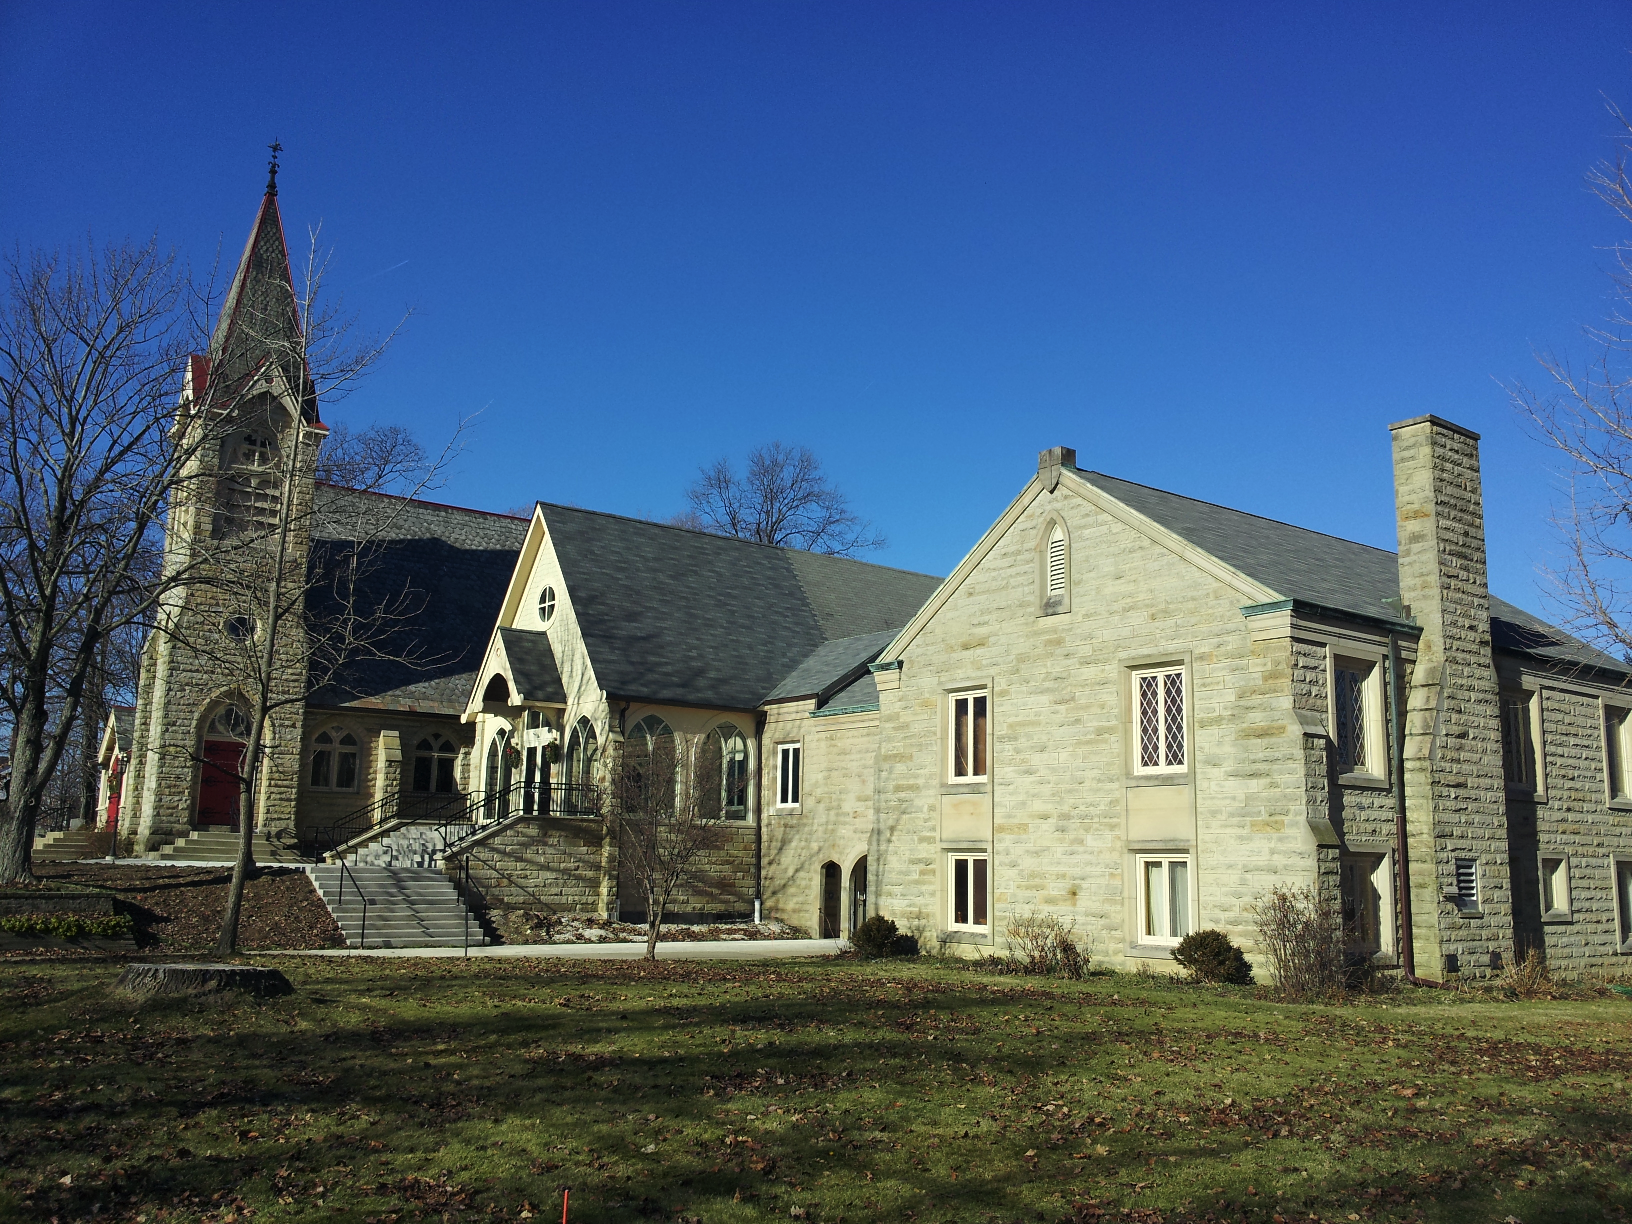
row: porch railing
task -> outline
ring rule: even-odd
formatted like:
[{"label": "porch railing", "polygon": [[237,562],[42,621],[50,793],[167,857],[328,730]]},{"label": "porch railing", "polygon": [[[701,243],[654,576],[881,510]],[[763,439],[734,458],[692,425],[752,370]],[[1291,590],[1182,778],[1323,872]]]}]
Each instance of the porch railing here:
[{"label": "porch railing", "polygon": [[319,859],[382,824],[393,821],[428,827],[439,836],[444,848],[477,832],[482,827],[516,815],[559,818],[596,819],[602,814],[595,787],[565,782],[533,783],[517,782],[504,789],[470,794],[389,796],[316,830],[315,859]]}]

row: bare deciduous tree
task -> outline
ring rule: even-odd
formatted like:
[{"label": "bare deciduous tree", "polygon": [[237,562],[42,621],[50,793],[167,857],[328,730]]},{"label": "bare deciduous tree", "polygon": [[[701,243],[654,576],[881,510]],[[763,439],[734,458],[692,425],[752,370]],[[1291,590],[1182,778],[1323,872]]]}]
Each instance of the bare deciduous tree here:
[{"label": "bare deciduous tree", "polygon": [[646,957],[654,960],[663,922],[673,899],[700,882],[704,856],[721,845],[724,836],[722,798],[723,764],[716,737],[665,734],[649,739],[637,737],[624,741],[610,762],[606,817],[618,842],[621,874],[632,876],[645,897],[647,923]]},{"label": "bare deciduous tree", "polygon": [[728,457],[700,470],[699,478],[687,491],[689,510],[671,521],[677,524],[742,539],[840,556],[851,556],[886,546],[885,537],[850,509],[846,496],[829,481],[815,455],[805,446],[771,442],[749,452],[746,474],[739,476]]},{"label": "bare deciduous tree", "polygon": [[379,491],[407,482],[416,484],[422,481],[428,462],[426,451],[409,430],[399,425],[373,425],[359,431],[352,430],[342,422],[332,426],[318,458],[316,476],[319,481],[353,489]]},{"label": "bare deciduous tree", "polygon": [[30,852],[39,807],[82,716],[81,703],[101,686],[110,639],[142,623],[165,588],[158,575],[164,515],[183,482],[190,448],[209,444],[202,435],[181,439],[171,428],[186,353],[198,333],[187,274],[152,242],[73,254],[18,254],[7,263],[0,326],[0,606],[0,693],[12,731],[11,800],[0,808],[0,883],[31,879]]},{"label": "bare deciduous tree", "polygon": [[[1585,638],[1632,658],[1632,362],[1632,241],[1622,240],[1612,245],[1614,305],[1605,323],[1583,329],[1594,354],[1583,367],[1550,351],[1537,355],[1552,387],[1539,392],[1520,383],[1509,387],[1511,399],[1532,430],[1563,455],[1569,486],[1568,502],[1554,516],[1565,546],[1565,559],[1549,575],[1569,626]],[[1593,168],[1586,177],[1591,190],[1614,209],[1621,220],[1632,224],[1632,123],[1614,106],[1609,109],[1621,127],[1615,154]]]},{"label": "bare deciduous tree", "polygon": [[[189,640],[186,622],[170,622],[162,630],[180,639],[231,679],[243,702],[245,751],[235,778],[239,793],[239,845],[217,950],[224,955],[235,952],[245,882],[253,866],[254,815],[267,766],[269,721],[279,710],[303,705],[314,692],[333,684],[344,667],[376,660],[417,667],[434,663],[421,645],[396,632],[418,609],[422,596],[410,587],[382,588],[369,579],[404,502],[358,501],[350,506],[316,496],[304,474],[321,468],[320,432],[306,424],[304,409],[279,432],[286,439],[267,489],[277,509],[267,522],[249,522],[201,549],[213,555],[209,570],[214,605],[225,614],[225,634],[204,627]],[[270,369],[289,371],[286,403],[333,403],[346,396],[382,357],[396,330],[382,339],[356,335],[354,321],[323,293],[327,259],[313,230],[300,285],[287,285],[294,312],[240,318],[234,325],[250,333],[240,342]],[[431,484],[458,449],[459,430],[434,461],[405,430],[389,427],[344,435],[335,466],[347,488],[411,497]],[[294,540],[311,538],[321,524],[321,539],[303,565],[290,557]],[[300,751],[298,740],[293,746],[297,770]]]}]

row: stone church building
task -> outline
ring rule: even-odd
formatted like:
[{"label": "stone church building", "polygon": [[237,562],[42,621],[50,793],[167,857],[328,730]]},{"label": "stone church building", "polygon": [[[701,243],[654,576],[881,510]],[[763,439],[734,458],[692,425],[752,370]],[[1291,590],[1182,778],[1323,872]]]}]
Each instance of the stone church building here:
[{"label": "stone church building", "polygon": [[[887,914],[926,945],[962,955],[1001,953],[1013,917],[1053,912],[1108,964],[1164,962],[1186,932],[1219,927],[1253,952],[1253,906],[1272,887],[1316,886],[1341,900],[1352,944],[1385,967],[1410,963],[1422,977],[1491,972],[1533,947],[1557,967],[1617,967],[1632,949],[1632,687],[1627,666],[1488,593],[1477,434],[1429,415],[1391,426],[1400,550],[1395,554],[1082,469],[1070,448],[1047,449],[1014,500],[947,579],[543,502],[525,519],[334,488],[312,476],[326,430],[302,372],[265,341],[294,325],[276,190],[267,192],[208,354],[192,361],[182,420],[215,384],[261,379],[204,463],[214,491],[172,518],[169,548],[177,555],[268,508],[266,471],[299,446],[294,500],[309,507],[287,563],[306,570],[362,537],[375,542],[369,588],[413,595],[396,631],[423,648],[416,660],[347,660],[314,682],[291,663],[272,678],[291,698],[274,716],[256,825],[259,857],[295,859],[336,843],[345,854],[454,815],[467,824],[437,857],[463,865],[483,905],[631,917],[644,905],[601,826],[574,801],[611,756],[686,734],[719,755],[723,839],[682,908],[694,914],[775,916],[819,934],[846,935],[871,912]],[[116,797],[121,831],[148,854],[239,822],[230,778],[245,751],[241,685],[202,641],[248,633],[203,583],[166,610],[177,630],[150,639]]]}]

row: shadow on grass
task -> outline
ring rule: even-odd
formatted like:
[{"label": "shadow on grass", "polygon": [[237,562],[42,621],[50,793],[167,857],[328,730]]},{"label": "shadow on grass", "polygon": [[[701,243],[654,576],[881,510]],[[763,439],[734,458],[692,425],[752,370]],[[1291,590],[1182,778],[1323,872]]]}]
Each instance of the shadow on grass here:
[{"label": "shadow on grass", "polygon": [[[240,1196],[264,1210],[322,1203],[326,1212],[416,1213],[475,1210],[513,1217],[574,1187],[575,1219],[789,1217],[1088,1220],[1127,1208],[1165,1219],[1270,1218],[1278,1207],[1321,1215],[1415,1210],[1427,1219],[1455,1219],[1498,1202],[1527,1204],[1519,1219],[1546,1218],[1535,1176],[1557,1179],[1583,1159],[1613,1173],[1632,1146],[1632,1118],[1615,1097],[1548,1118],[1547,1141],[1472,1148],[1444,1115],[1424,1115],[1412,1097],[1386,1096],[1388,1113],[1353,1049],[1333,1040],[1285,1076],[1275,1095],[1254,1099],[1245,1079],[1194,1066],[1193,1051],[1212,1039],[1295,1056],[1319,1017],[1153,991],[1135,998],[1086,986],[941,974],[932,969],[494,962],[316,967],[278,959],[301,993],[265,1003],[156,1001],[137,1007],[105,990],[115,970],[51,970],[67,987],[1,1017],[8,1071],[0,1124],[12,1204],[45,1217],[82,1218],[120,1204],[153,1204],[220,1218]],[[1624,1203],[1626,1191],[1584,1175],[1575,1193]],[[1535,1103],[1514,1101],[1499,1112],[1503,1127],[1519,1123]],[[1297,1094],[1319,1094],[1313,1108],[1288,1103]]]}]

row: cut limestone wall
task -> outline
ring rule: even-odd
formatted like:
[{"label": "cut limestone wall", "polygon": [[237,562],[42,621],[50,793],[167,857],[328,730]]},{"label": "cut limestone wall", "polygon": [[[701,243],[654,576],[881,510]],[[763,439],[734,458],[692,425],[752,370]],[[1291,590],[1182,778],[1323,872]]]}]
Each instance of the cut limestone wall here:
[{"label": "cut limestone wall", "polygon": [[[763,736],[762,787],[764,819],[763,878],[765,914],[815,933],[820,932],[824,865],[835,862],[840,870],[839,921],[841,935],[850,935],[856,910],[856,892],[865,875],[874,813],[873,805],[879,729],[877,711],[812,716],[813,702],[807,700],[770,706]],[[778,807],[778,748],[785,743],[801,744],[802,778],[800,804]]]},{"label": "cut limestone wall", "polygon": [[[1422,631],[1408,703],[1405,754],[1413,921],[1418,973],[1481,973],[1501,968],[1512,952],[1513,922],[1498,695],[1493,662],[1477,435],[1431,416],[1392,425],[1398,526],[1401,598]],[[1478,865],[1479,909],[1460,909],[1445,897],[1455,892],[1455,860],[1472,858]]]},{"label": "cut limestone wall", "polygon": [[[872,885],[882,913],[952,952],[1002,951],[1007,921],[1029,912],[1049,912],[1074,925],[1096,957],[1125,965],[1168,961],[1170,950],[1141,940],[1134,871],[1141,851],[1192,855],[1192,927],[1220,927],[1250,949],[1255,943],[1252,906],[1272,886],[1314,884],[1319,866],[1308,813],[1304,728],[1293,702],[1287,628],[1261,641],[1241,609],[1276,595],[1216,566],[1161,531],[1119,510],[1066,466],[1052,491],[1040,473],[910,629],[895,656],[881,660],[876,822],[870,855]],[[1189,687],[1188,766],[1178,775],[1148,776],[1135,771],[1131,673],[1142,666],[1183,666]],[[947,777],[948,694],[980,685],[991,693],[989,780],[957,785]],[[989,933],[948,930],[950,857],[959,849],[990,854],[993,910]],[[1068,531],[1071,587],[1067,612],[1039,615],[1037,546],[1056,523]]]}]

